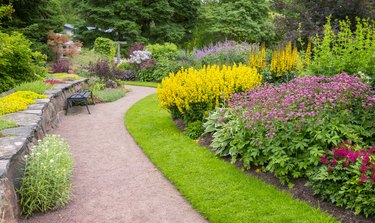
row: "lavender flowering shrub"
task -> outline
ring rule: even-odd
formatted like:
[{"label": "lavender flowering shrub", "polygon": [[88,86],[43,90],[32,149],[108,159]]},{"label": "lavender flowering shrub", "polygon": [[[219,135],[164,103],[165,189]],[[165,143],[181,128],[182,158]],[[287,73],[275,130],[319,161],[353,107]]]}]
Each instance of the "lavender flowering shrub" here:
[{"label": "lavender flowering shrub", "polygon": [[202,49],[195,49],[193,53],[196,63],[200,63],[202,65],[209,65],[216,64],[223,65],[223,64],[227,65],[231,65],[234,63],[240,63],[244,64],[248,62],[250,52],[256,48],[256,49],[260,48],[258,44],[249,44],[245,42],[240,44],[234,41],[229,41],[227,40],[223,42],[217,42],[216,44],[212,44]]},{"label": "lavender flowering shrub", "polygon": [[284,183],[291,178],[297,178],[307,176],[312,169],[317,165],[326,148],[336,145],[344,140],[348,140],[360,146],[371,145],[375,143],[375,95],[370,86],[362,83],[357,77],[340,74],[333,77],[318,77],[314,76],[297,78],[278,87],[268,84],[246,92],[232,95],[227,107],[220,108],[208,117],[208,121],[205,123],[206,131],[213,133],[213,139],[212,146],[219,155],[230,155],[233,160],[241,159],[246,167],[251,165],[264,166],[265,170],[272,172]]}]

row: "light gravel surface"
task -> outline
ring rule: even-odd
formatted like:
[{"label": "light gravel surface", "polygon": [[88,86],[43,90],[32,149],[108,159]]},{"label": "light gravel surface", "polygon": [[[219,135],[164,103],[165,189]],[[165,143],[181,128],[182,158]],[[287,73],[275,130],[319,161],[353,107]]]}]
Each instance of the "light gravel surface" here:
[{"label": "light gravel surface", "polygon": [[72,201],[64,208],[44,214],[38,214],[27,220],[20,220],[20,222],[77,223],[96,222],[100,223],[109,222],[113,223],[120,222],[143,222],[169,222],[178,223],[182,222],[193,223],[206,222],[204,218],[192,208],[190,204],[182,197],[176,189],[159,171],[151,162],[133,140],[124,126],[124,114],[131,105],[148,95],[155,93],[155,89],[142,87],[128,86],[132,91],[123,98],[115,102],[90,106],[91,115],[88,114],[84,107],[73,107],[66,116],[62,116],[60,126],[51,133],[61,135],[70,146],[74,157],[73,188]]}]

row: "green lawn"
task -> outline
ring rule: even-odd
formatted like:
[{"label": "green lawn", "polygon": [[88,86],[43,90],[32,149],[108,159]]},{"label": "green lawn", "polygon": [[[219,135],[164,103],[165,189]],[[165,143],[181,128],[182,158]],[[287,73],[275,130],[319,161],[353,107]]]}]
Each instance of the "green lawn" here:
[{"label": "green lawn", "polygon": [[206,148],[198,146],[196,142],[179,132],[170,118],[168,113],[159,108],[156,95],[152,95],[135,104],[125,115],[125,124],[136,141],[143,149],[152,161],[175,186],[192,205],[200,213],[211,222],[240,223],[240,222],[253,223],[304,222],[318,223],[327,222],[337,222],[333,218],[303,202],[293,199],[289,194],[280,191],[272,186],[242,172],[228,163],[218,158]]},{"label": "green lawn", "polygon": [[156,88],[159,83],[154,82],[150,82],[134,81],[121,81],[122,84],[127,85],[139,86],[152,87]]}]

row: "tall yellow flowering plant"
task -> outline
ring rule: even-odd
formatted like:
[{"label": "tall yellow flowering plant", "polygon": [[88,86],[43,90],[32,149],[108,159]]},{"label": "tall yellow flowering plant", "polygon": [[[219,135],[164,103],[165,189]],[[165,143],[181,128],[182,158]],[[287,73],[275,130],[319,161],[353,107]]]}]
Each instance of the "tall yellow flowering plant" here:
[{"label": "tall yellow flowering plant", "polygon": [[256,68],[247,66],[242,64],[235,64],[231,66],[220,66],[214,65],[206,66],[198,70],[194,68],[183,69],[176,73],[170,73],[168,77],[163,79],[157,90],[161,106],[165,109],[169,110],[174,118],[183,118],[187,122],[191,122],[197,120],[202,120],[204,116],[210,110],[214,109],[221,102],[229,98],[231,94],[251,89],[261,84],[262,76],[258,73]]},{"label": "tall yellow flowering plant", "polygon": [[301,70],[303,67],[302,61],[300,57],[298,52],[297,47],[293,47],[291,42],[289,42],[286,46],[285,48],[282,48],[273,52],[272,57],[270,68],[271,72],[272,72],[276,75],[274,76],[280,77],[285,74],[294,70]]}]

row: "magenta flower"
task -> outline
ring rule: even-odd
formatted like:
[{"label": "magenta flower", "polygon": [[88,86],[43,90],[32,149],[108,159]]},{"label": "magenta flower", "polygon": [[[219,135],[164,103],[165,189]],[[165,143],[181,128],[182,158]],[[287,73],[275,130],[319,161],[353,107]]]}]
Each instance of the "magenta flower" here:
[{"label": "magenta flower", "polygon": [[347,161],[343,163],[343,167],[348,167],[349,163]]},{"label": "magenta flower", "polygon": [[355,161],[360,155],[359,151],[354,151],[356,152],[349,151],[349,154],[348,152],[347,157],[351,163],[354,163]]},{"label": "magenta flower", "polygon": [[368,180],[367,175],[366,177],[365,173],[362,173],[361,180],[360,178],[359,183],[363,183],[364,181]]},{"label": "magenta flower", "polygon": [[328,160],[327,157],[323,156],[322,158],[321,156],[320,162],[327,165],[328,164]]},{"label": "magenta flower", "polygon": [[362,165],[360,169],[360,170],[364,172],[368,170],[367,166],[363,164]]},{"label": "magenta flower", "polygon": [[334,159],[331,163],[331,166],[336,166],[337,164],[337,160]]}]

